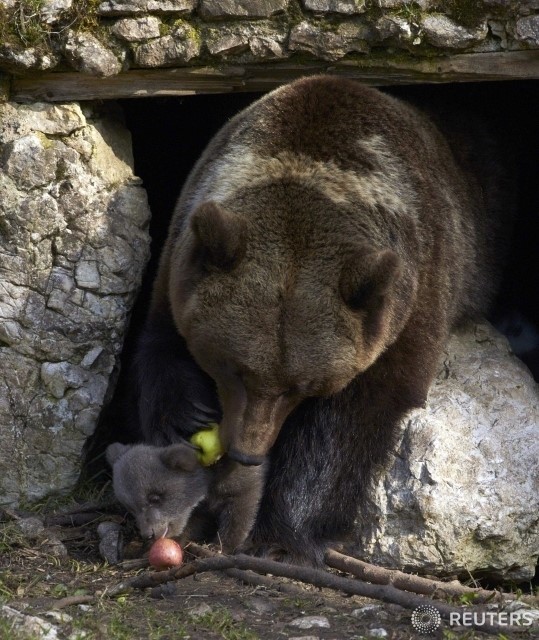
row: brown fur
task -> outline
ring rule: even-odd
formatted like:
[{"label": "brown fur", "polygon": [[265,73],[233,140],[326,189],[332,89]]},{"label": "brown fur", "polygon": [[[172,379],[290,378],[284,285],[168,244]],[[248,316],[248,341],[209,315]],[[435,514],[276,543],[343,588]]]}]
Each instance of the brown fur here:
[{"label": "brown fur", "polygon": [[[215,381],[222,412],[221,434],[229,456],[247,464],[261,463],[274,446],[266,493],[254,538],[267,542],[287,535],[275,532],[267,506],[288,510],[285,485],[293,485],[287,448],[302,457],[310,436],[322,439],[322,423],[335,440],[330,457],[334,476],[327,482],[348,487],[337,499],[350,500],[353,509],[377,466],[388,455],[396,422],[407,410],[424,403],[449,331],[461,317],[479,312],[487,305],[494,291],[496,244],[485,246],[486,217],[496,222],[506,204],[500,201],[485,213],[481,179],[464,171],[447,142],[428,118],[407,104],[352,81],[325,77],[306,78],[274,91],[234,118],[213,140],[193,170],[179,200],[155,286],[149,322],[174,325],[199,367]],[[327,537],[331,525],[311,523],[318,505],[307,519],[319,538]],[[345,465],[357,466],[348,480],[339,481],[339,451]],[[335,514],[335,530],[349,528],[350,516]],[[321,442],[319,450],[304,455],[307,460],[325,457]],[[291,522],[296,517],[290,512],[282,518]],[[306,466],[305,477],[316,477]]]}]

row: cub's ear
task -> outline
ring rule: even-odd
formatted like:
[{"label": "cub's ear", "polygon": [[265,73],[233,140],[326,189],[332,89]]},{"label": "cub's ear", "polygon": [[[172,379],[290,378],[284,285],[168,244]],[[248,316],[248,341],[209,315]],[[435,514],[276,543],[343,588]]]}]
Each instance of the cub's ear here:
[{"label": "cub's ear", "polygon": [[390,249],[377,251],[366,249],[359,249],[356,254],[346,262],[341,272],[340,285],[340,292],[344,302],[354,311],[373,311],[379,308],[387,295],[401,275],[401,260],[397,254]]},{"label": "cub's ear", "polygon": [[167,446],[160,455],[160,460],[167,469],[174,471],[194,471],[199,465],[197,454],[197,448],[186,442]]},{"label": "cub's ear", "polygon": [[111,467],[130,449],[132,448],[132,446],[123,444],[117,442],[108,446],[106,450],[106,457],[107,461]]},{"label": "cub's ear", "polygon": [[226,271],[233,269],[241,260],[245,254],[246,242],[245,220],[212,201],[200,205],[193,214],[191,221],[191,226],[202,254],[202,259],[206,266]]}]

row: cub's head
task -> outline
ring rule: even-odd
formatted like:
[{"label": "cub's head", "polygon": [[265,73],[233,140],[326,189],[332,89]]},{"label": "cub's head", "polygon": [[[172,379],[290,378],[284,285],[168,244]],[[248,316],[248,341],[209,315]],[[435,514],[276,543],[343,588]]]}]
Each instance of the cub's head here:
[{"label": "cub's head", "polygon": [[240,197],[224,205],[208,202],[200,205],[173,249],[169,293],[176,325],[198,363],[216,382],[223,413],[220,437],[230,457],[246,464],[259,464],[272,446],[286,417],[305,397],[335,395],[372,364],[397,337],[409,315],[410,301],[415,294],[415,281],[396,251],[386,247],[380,237],[371,238],[365,222],[356,218],[352,206],[340,205],[314,191],[306,198],[302,189],[291,184],[266,186],[242,192]]},{"label": "cub's head", "polygon": [[135,518],[141,535],[145,538],[168,536],[177,536],[182,533],[195,506],[206,497],[209,485],[209,472],[198,463],[196,449],[187,443],[181,443],[163,447],[156,447],[145,445],[125,445],[115,442],[107,448],[106,457],[113,470],[113,487],[117,499]]}]

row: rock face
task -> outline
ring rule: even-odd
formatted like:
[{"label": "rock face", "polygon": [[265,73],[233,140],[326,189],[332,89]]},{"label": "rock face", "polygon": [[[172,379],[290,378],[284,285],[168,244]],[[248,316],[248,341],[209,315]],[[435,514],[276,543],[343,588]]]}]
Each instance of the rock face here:
[{"label": "rock face", "polygon": [[122,343],[128,317],[149,252],[148,222],[149,212],[145,192],[133,175],[130,135],[112,113],[100,114],[74,104],[25,106],[8,103],[0,105],[0,362],[0,438],[3,446],[0,461],[0,503],[13,503],[71,489],[80,471],[80,453],[87,436],[93,432]]},{"label": "rock face", "polygon": [[[415,73],[426,73],[426,69],[416,69],[417,60],[423,60],[434,73],[440,73],[432,60],[452,55],[539,50],[539,0],[515,2],[499,0],[437,2],[433,0],[299,0],[107,0],[86,3],[84,11],[74,0],[41,0],[37,2],[0,0],[0,70],[20,74],[30,71],[65,70],[66,66],[85,74],[108,77],[136,68],[184,67],[210,69],[220,74],[223,58],[235,65],[248,65],[291,58],[293,64],[337,62],[349,71],[387,64],[388,69],[411,65]],[[452,73],[465,73],[457,67]],[[376,54],[371,57],[363,55],[372,51]]]},{"label": "rock face", "polygon": [[539,388],[524,365],[509,352],[507,341],[490,326],[482,323],[451,339],[441,371],[430,392],[427,408],[413,412],[403,421],[397,450],[392,463],[378,484],[372,501],[363,515],[359,544],[363,556],[370,561],[415,572],[442,575],[480,573],[499,579],[528,580],[533,576],[539,552]]}]

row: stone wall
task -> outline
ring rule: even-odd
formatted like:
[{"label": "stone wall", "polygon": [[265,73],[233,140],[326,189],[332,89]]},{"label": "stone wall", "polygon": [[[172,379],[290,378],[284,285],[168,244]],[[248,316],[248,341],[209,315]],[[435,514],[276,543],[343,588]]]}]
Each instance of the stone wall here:
[{"label": "stone wall", "polygon": [[144,190],[132,172],[131,136],[114,114],[75,104],[23,106],[8,102],[0,107],[0,439],[0,503],[9,504],[71,489],[80,473],[80,454],[87,437],[93,432],[121,348],[128,318],[149,252],[149,211]]},{"label": "stone wall", "polygon": [[482,53],[539,49],[539,0],[420,0],[416,2],[401,0],[120,0],[40,0],[0,0],[0,68],[17,73],[33,70],[74,70],[98,76],[112,76],[133,68],[217,66],[224,63],[244,64],[292,60],[302,62],[311,60],[338,61],[345,59],[360,65],[368,58],[377,57],[381,60],[409,58],[428,59],[437,54]]}]

